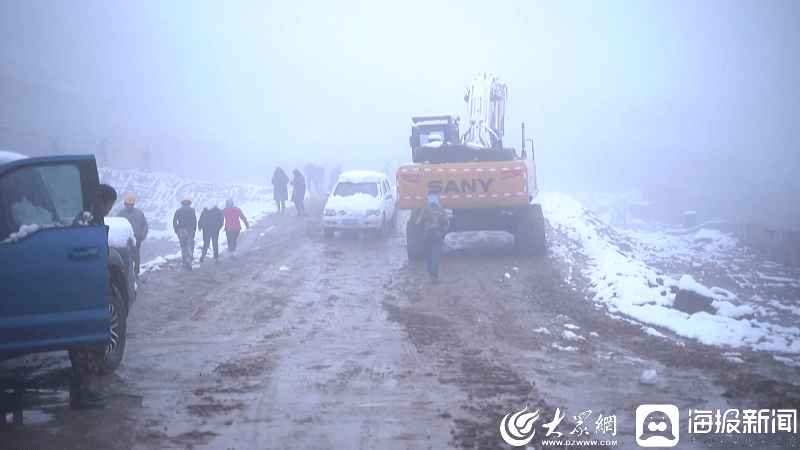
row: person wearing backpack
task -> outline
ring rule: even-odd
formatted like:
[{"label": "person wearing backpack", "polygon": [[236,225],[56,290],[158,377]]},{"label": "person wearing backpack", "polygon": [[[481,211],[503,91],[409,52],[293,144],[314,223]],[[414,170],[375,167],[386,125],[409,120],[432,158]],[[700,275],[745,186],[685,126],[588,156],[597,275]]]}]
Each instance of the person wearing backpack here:
[{"label": "person wearing backpack", "polygon": [[444,237],[449,231],[450,225],[449,220],[436,195],[430,195],[428,201],[428,205],[420,214],[414,223],[421,228],[424,238],[424,246],[427,257],[427,266],[429,274],[434,282],[438,282],[439,264],[442,252]]}]

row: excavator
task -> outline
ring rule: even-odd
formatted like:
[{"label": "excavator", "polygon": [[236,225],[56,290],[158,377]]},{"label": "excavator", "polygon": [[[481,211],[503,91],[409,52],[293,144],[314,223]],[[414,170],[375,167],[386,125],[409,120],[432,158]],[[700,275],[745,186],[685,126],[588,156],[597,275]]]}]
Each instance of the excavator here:
[{"label": "excavator", "polygon": [[412,127],[409,142],[412,152],[412,163],[399,166],[397,174],[398,209],[412,210],[407,226],[407,252],[409,261],[422,261],[425,257],[423,232],[413,223],[426,206],[429,195],[437,195],[442,206],[450,215],[450,232],[489,230],[507,231],[513,235],[516,251],[523,256],[546,254],[545,224],[541,205],[534,201],[539,192],[537,182],[533,149],[528,153],[526,148],[525,127],[522,123],[522,146],[519,155],[514,148],[503,146],[505,111],[507,88],[496,76],[483,72],[473,79],[465,95],[469,123],[465,132],[460,134],[460,117],[452,115],[412,117]]}]

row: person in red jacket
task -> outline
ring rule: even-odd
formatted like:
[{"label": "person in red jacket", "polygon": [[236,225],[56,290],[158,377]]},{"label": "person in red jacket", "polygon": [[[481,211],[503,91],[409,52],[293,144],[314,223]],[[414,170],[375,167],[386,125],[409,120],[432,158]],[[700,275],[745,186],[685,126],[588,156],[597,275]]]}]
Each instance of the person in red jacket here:
[{"label": "person in red jacket", "polygon": [[240,218],[243,221],[247,229],[249,229],[249,224],[243,213],[238,207],[234,206],[232,199],[228,199],[223,213],[225,220],[225,227],[228,244],[228,248],[231,253],[231,257],[235,257],[235,251],[237,243],[237,240],[241,230]]}]

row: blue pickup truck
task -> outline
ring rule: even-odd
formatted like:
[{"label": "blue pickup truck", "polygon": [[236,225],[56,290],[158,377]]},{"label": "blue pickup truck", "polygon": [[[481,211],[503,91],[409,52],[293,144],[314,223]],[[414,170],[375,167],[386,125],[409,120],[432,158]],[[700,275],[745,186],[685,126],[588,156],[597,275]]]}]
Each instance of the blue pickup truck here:
[{"label": "blue pickup truck", "polygon": [[127,315],[136,298],[136,279],[133,272],[131,240],[118,238],[127,234],[128,230],[112,229],[106,222],[116,227],[129,227],[125,220],[104,220],[101,207],[98,171],[94,156],[62,156],[29,158],[13,153],[0,151],[0,360],[32,353],[69,350],[83,344],[106,344],[107,349],[99,365],[103,374],[114,372],[121,362],[125,346]]}]

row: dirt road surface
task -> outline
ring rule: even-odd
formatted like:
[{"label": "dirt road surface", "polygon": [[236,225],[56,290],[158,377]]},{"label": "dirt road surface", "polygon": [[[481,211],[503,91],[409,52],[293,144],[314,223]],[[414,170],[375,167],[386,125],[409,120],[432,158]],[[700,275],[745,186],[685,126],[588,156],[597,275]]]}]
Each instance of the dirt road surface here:
[{"label": "dirt road surface", "polygon": [[[430,281],[423,264],[409,264],[405,254],[405,220],[384,240],[357,234],[338,234],[334,240],[323,239],[320,200],[311,200],[306,217],[272,214],[241,236],[236,259],[224,252],[218,265],[212,260],[185,272],[175,263],[143,275],[137,303],[128,318],[128,340],[123,363],[115,374],[99,379],[110,404],[103,410],[73,411],[68,407],[68,359],[65,352],[30,356],[0,363],[6,421],[0,433],[3,448],[74,449],[494,449],[513,448],[500,436],[500,423],[508,413],[539,411],[535,437],[527,448],[543,448],[542,439],[598,440],[617,441],[606,448],[636,448],[635,408],[642,403],[674,404],[680,409],[797,408],[800,401],[800,372],[767,354],[738,349],[739,364],[724,355],[732,349],[707,347],[682,338],[648,336],[639,325],[613,318],[591,302],[585,281],[580,278],[581,258],[570,264],[550,256],[519,260],[507,235],[445,249],[439,284]],[[596,429],[599,415],[616,418],[616,433]],[[591,409],[585,432],[578,436],[575,417]],[[655,384],[640,384],[640,375],[650,368],[659,373]],[[549,437],[544,424],[552,421],[558,411],[565,417]],[[567,239],[548,228],[548,240]],[[687,437],[675,448],[692,448]],[[584,337],[573,341],[565,330]]]}]

